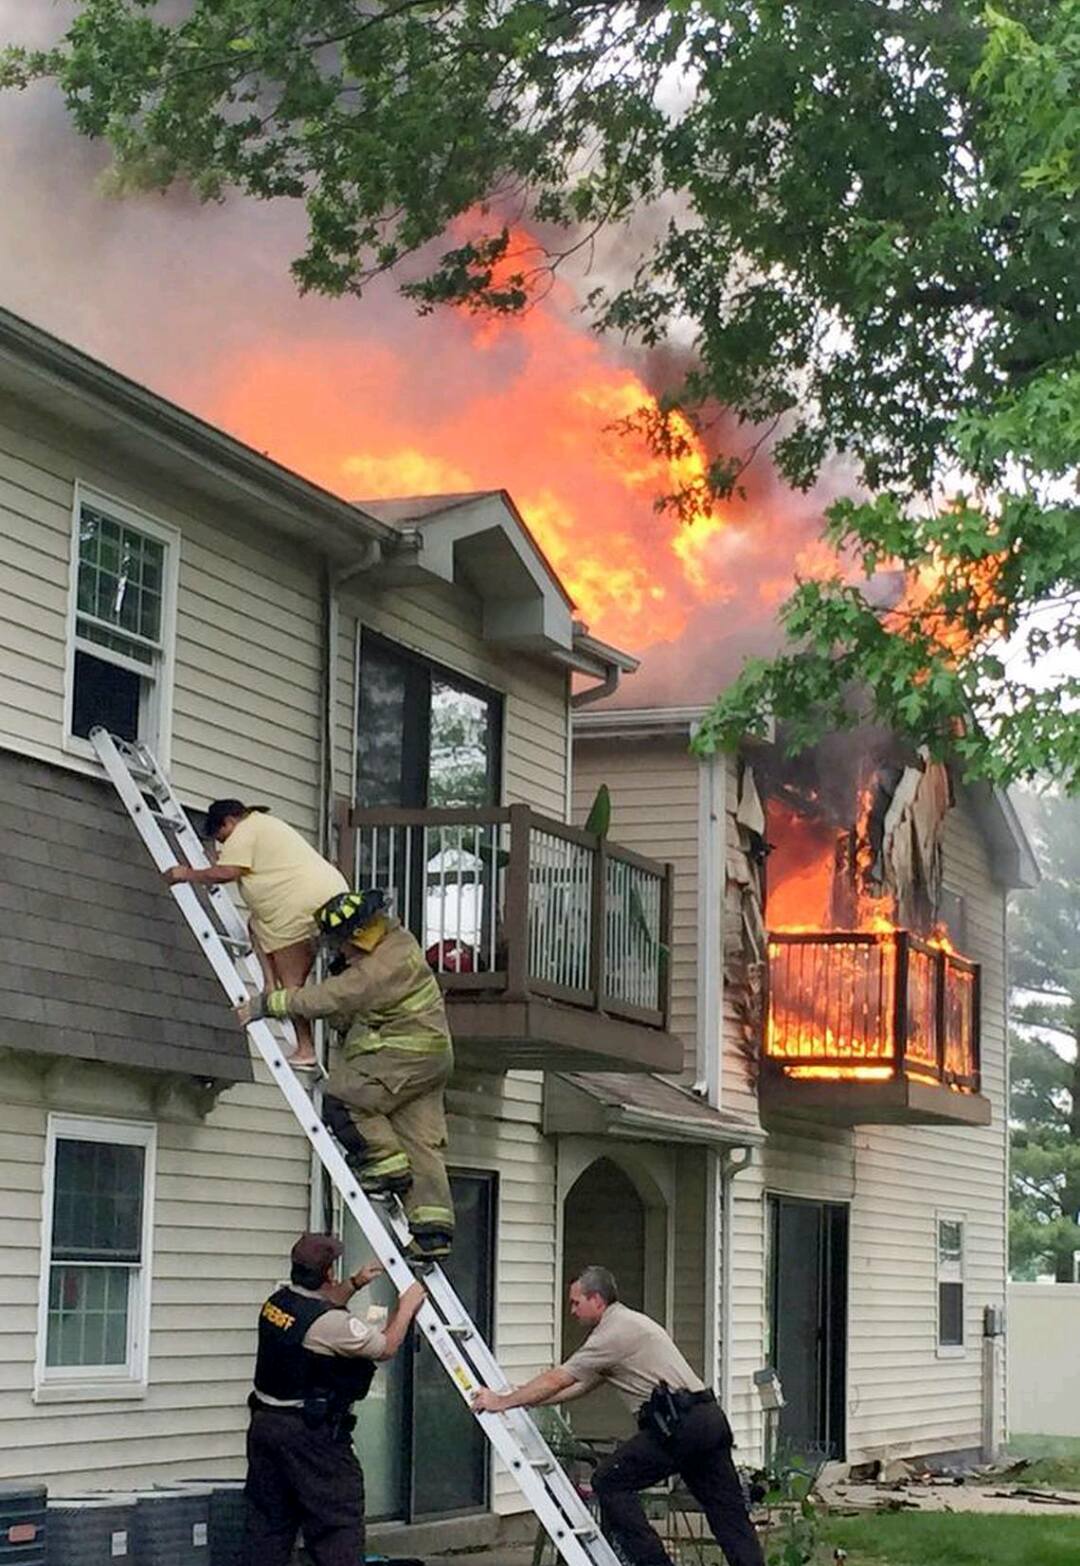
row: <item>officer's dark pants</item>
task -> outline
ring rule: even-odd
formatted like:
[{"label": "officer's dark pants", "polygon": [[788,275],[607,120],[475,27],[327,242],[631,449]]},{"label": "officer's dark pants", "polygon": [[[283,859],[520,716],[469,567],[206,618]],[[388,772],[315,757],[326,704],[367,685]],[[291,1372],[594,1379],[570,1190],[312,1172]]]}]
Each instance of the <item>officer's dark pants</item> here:
[{"label": "officer's dark pants", "polygon": [[591,1483],[600,1502],[603,1532],[620,1548],[630,1566],[671,1566],[670,1558],[645,1515],[638,1493],[677,1472],[703,1509],[710,1529],[730,1566],[764,1566],[764,1555],[747,1511],[732,1456],[733,1437],[728,1420],[718,1405],[710,1401],[691,1406],[670,1441],[662,1441],[650,1431],[643,1431],[625,1443],[597,1466]]},{"label": "officer's dark pants", "polygon": [[246,1485],[247,1513],[243,1566],[289,1566],[298,1532],[302,1532],[305,1546],[316,1566],[356,1566],[364,1557],[364,1505],[363,1476],[348,1434],[335,1438],[328,1424],[309,1430],[298,1412],[253,1409],[247,1440],[248,1473]]}]

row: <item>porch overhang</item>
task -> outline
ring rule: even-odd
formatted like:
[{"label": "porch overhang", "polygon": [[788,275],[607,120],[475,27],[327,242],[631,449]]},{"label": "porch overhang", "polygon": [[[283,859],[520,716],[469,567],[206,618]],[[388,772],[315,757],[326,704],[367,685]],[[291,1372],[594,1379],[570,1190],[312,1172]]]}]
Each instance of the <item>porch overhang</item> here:
[{"label": "porch overhang", "polygon": [[604,1072],[595,1074],[575,1073],[552,1073],[545,1080],[543,1124],[546,1134],[610,1136],[625,1140],[688,1144],[718,1148],[751,1147],[763,1144],[766,1133],[743,1117],[715,1109],[689,1090],[659,1076]]},{"label": "porch overhang", "polygon": [[791,1079],[768,1064],[761,1075],[760,1100],[763,1114],[770,1122],[773,1116],[782,1116],[785,1121],[797,1118],[837,1127],[850,1127],[869,1124],[983,1126],[992,1123],[991,1101],[979,1092],[961,1093],[943,1085],[898,1077],[882,1081],[820,1081]]},{"label": "porch overhang", "polygon": [[622,1068],[630,1072],[679,1071],[683,1064],[682,1040],[665,1030],[533,995],[519,1001],[450,991],[445,996],[455,1051],[462,1064],[470,1068],[500,1071],[513,1069],[550,1071],[555,1064],[588,1072]]}]

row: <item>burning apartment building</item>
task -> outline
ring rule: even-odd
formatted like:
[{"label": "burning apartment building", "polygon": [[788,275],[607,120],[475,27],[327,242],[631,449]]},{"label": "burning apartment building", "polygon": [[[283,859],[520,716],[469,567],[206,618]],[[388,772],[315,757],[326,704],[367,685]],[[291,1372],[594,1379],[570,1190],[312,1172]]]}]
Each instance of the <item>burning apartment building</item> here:
[{"label": "burning apartment building", "polygon": [[[756,1451],[777,1439],[793,1450],[860,1461],[901,1456],[964,1458],[996,1449],[1006,1427],[1003,1321],[1007,1271],[1005,903],[1009,887],[1031,884],[1036,867],[1008,798],[869,728],[827,738],[810,751],[791,756],[782,743],[748,743],[739,755],[696,758],[688,746],[703,705],[642,704],[628,685],[624,700],[577,714],[574,782],[580,806],[602,780],[612,791],[612,826],[628,844],[676,864],[673,1025],[690,1044],[685,1084],[725,1118],[729,1147],[704,1156],[700,1222],[718,1241],[702,1278],[677,1281],[678,1308],[688,1315],[694,1289],[717,1336],[716,1372],[740,1440]],[[766,1413],[754,1377],[769,1366],[779,1375],[785,1406]],[[687,667],[686,693],[703,693],[702,677]]]}]

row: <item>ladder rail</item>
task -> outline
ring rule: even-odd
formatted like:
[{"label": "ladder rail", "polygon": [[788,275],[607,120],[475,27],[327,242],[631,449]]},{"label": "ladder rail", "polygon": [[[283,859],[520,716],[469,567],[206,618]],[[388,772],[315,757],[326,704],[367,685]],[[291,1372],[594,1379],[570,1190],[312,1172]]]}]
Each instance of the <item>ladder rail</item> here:
[{"label": "ladder rail", "polygon": [[[503,1461],[568,1566],[619,1566],[617,1557],[526,1409],[514,1409],[501,1414],[472,1413],[495,1452]],[[246,1032],[343,1201],[400,1295],[414,1277],[401,1251],[409,1233],[400,1205],[395,1202],[385,1222],[363,1190],[284,1055],[267,1020],[250,1023]],[[206,854],[169,782],[146,747],[117,740],[100,728],[89,737],[157,868],[163,872],[180,862],[157,817],[165,816],[188,863],[199,869],[208,864]],[[468,1407],[475,1392],[485,1385],[503,1391],[509,1384],[492,1351],[475,1327],[442,1269],[436,1265],[423,1278],[428,1297],[415,1320]],[[238,964],[223,942],[245,939],[244,921],[222,886],[210,889],[211,915],[190,884],[177,883],[170,890],[232,1006],[241,1005],[249,996]],[[261,984],[261,968],[253,952],[240,957],[249,978]],[[161,808],[157,814],[145,803],[149,793]]]}]

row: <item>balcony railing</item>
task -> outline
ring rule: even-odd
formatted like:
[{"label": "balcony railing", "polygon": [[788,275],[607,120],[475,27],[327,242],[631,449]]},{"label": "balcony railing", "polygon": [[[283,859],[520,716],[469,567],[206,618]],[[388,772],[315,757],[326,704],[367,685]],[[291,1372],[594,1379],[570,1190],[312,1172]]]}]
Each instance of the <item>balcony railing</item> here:
[{"label": "balcony railing", "polygon": [[976,1095],[980,1090],[979,966],[958,954],[901,930],[879,933],[829,932],[771,934],[769,938],[769,992],[764,1045],[766,1066],[791,1080],[846,1083],[907,1082],[952,1090],[955,1094]]},{"label": "balcony railing", "polygon": [[537,996],[653,1028],[666,1030],[669,1014],[672,869],[604,839],[518,806],[479,809],[353,809],[341,820],[341,865],[355,886],[376,885],[388,890],[396,912],[417,935],[445,989],[453,995],[518,1001]]}]

